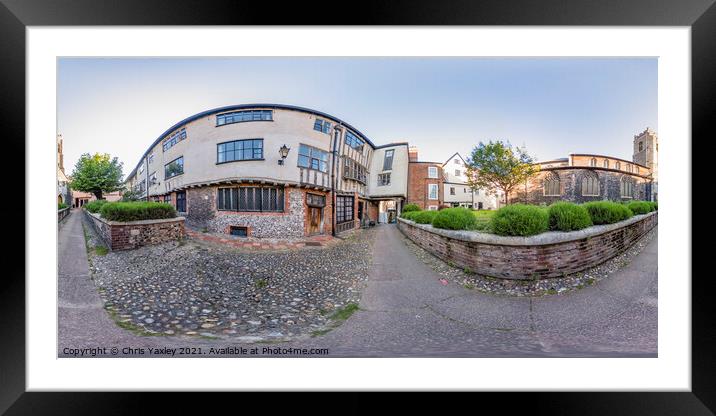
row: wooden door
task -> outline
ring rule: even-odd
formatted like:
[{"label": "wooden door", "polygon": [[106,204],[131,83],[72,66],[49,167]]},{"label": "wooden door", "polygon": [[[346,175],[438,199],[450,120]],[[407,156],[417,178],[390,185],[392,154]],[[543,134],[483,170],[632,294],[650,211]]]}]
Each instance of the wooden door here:
[{"label": "wooden door", "polygon": [[317,234],[321,233],[322,217],[322,208],[313,207],[309,207],[309,235]]}]

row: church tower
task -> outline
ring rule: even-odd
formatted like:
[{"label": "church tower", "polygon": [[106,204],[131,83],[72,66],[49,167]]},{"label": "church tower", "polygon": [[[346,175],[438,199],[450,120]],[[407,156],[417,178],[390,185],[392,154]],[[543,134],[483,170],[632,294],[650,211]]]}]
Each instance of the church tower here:
[{"label": "church tower", "polygon": [[657,133],[647,127],[642,133],[634,135],[633,146],[633,162],[649,167],[651,169],[653,186],[652,191],[652,197],[655,201],[657,199],[658,169],[658,140]]}]

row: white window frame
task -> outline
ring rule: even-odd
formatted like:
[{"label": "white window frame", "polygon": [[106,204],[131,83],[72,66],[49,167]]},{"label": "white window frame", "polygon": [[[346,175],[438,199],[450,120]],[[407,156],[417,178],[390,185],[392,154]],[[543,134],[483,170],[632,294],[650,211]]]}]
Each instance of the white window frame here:
[{"label": "white window frame", "polygon": [[438,170],[436,166],[429,166],[428,169],[428,178],[438,178]]},{"label": "white window frame", "polygon": [[[438,184],[428,184],[428,199],[431,200],[438,200],[439,198],[438,196],[439,188]],[[432,197],[432,189],[433,189],[435,190],[434,195],[436,196]]]},{"label": "white window frame", "polygon": [[429,207],[428,205],[428,210],[432,211],[436,211],[438,210],[438,206],[434,205],[430,205]]}]

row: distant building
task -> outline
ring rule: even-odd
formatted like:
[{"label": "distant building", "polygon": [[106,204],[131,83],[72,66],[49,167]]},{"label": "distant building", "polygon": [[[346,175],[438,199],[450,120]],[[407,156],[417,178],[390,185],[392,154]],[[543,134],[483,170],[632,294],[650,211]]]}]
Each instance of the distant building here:
[{"label": "distant building", "polygon": [[641,134],[634,135],[633,146],[633,162],[646,166],[651,169],[652,185],[652,200],[658,200],[658,138],[656,132],[647,127]]},{"label": "distant building", "polygon": [[71,206],[72,202],[72,196],[69,183],[70,179],[66,176],[64,168],[63,151],[63,138],[61,134],[56,135],[57,153],[57,202],[66,204],[67,206]]},{"label": "distant building", "polygon": [[438,162],[418,161],[418,148],[412,145],[409,149],[408,182],[407,204],[416,204],[421,210],[438,210],[443,206],[444,202],[444,178],[442,164]]},{"label": "distant building", "polygon": [[460,154],[456,152],[441,166],[444,173],[444,195],[443,200],[446,205],[454,207],[458,206],[475,209],[494,209],[498,208],[497,193],[483,189],[477,189],[473,190],[468,184],[467,163]]},{"label": "distant building", "polygon": [[514,190],[510,196],[510,203],[520,202],[546,204],[561,200],[565,200],[579,203],[597,200],[628,201],[633,200],[656,200],[655,184],[656,179],[652,168],[656,168],[656,159],[657,145],[656,134],[648,129],[634,138],[634,156],[632,161],[609,156],[593,154],[571,154],[566,158],[534,163],[540,167],[539,173]]}]

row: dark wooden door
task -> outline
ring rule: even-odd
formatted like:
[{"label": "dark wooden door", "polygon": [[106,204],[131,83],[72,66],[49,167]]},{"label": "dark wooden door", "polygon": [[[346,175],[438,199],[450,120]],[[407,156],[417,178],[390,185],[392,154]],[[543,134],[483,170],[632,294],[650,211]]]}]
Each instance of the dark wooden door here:
[{"label": "dark wooden door", "polygon": [[309,235],[318,234],[321,232],[322,214],[322,208],[313,207],[309,207]]}]

